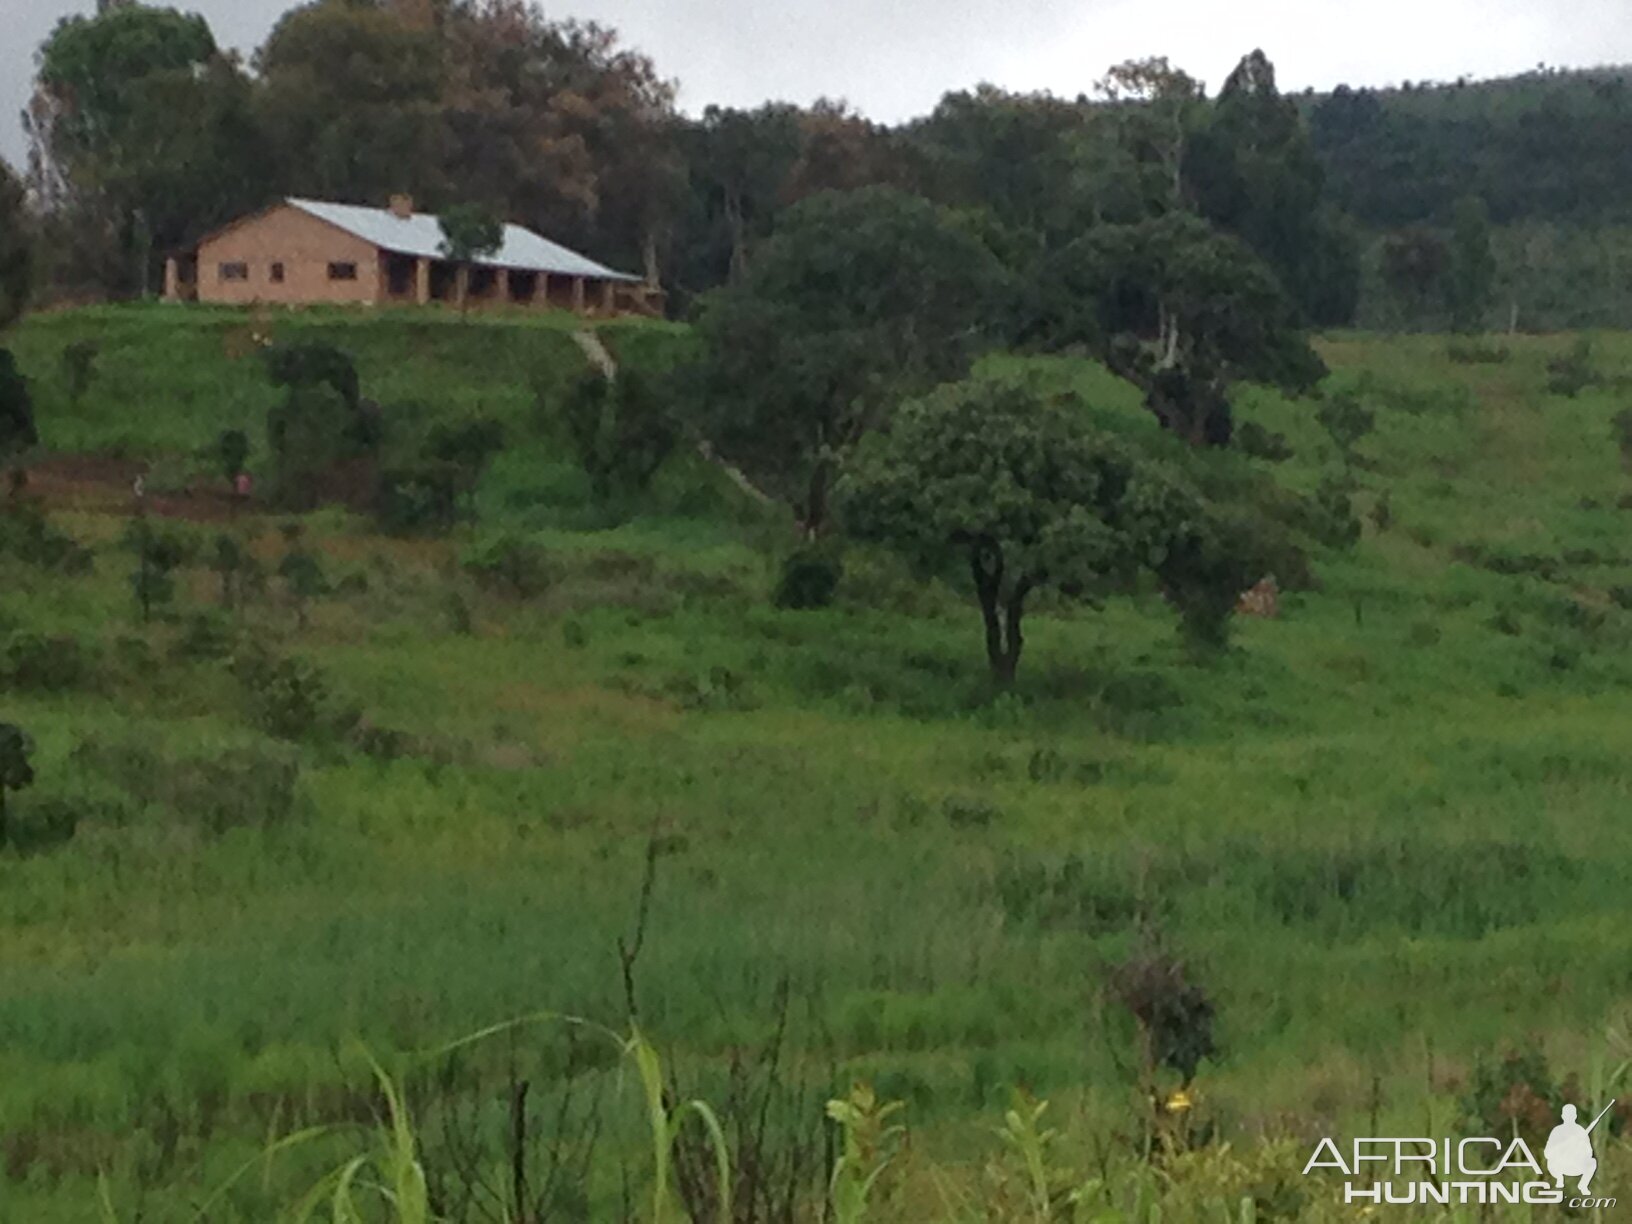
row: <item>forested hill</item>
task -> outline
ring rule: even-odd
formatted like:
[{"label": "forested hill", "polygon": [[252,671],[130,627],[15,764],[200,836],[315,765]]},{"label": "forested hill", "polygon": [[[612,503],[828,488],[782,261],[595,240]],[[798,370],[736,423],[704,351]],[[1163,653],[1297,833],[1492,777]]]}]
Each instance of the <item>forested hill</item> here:
[{"label": "forested hill", "polygon": [[1456,200],[1470,193],[1482,197],[1496,223],[1535,222],[1594,223],[1629,220],[1632,210],[1632,65],[1573,71],[1543,68],[1508,79],[1413,85],[1381,90],[1340,88],[1329,94],[1305,96],[1302,107],[1333,198],[1361,223],[1381,228],[1448,219]]}]

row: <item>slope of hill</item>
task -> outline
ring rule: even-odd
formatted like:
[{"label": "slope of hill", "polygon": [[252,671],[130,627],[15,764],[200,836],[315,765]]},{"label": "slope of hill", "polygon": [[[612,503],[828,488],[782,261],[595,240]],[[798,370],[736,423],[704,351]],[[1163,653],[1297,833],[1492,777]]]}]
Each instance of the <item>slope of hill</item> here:
[{"label": "slope of hill", "polygon": [[[0,1219],[80,1222],[103,1193],[119,1219],[188,1216],[276,1133],[367,1119],[380,1106],[357,1041],[405,1073],[442,1201],[477,1174],[507,1186],[518,1082],[540,1162],[556,1159],[564,1218],[607,1218],[642,1177],[638,1094],[592,1042],[538,1022],[467,1051],[401,1060],[490,1023],[552,1009],[618,1028],[626,1019],[623,944],[642,1028],[670,1054],[679,1090],[732,1108],[782,1028],[766,1148],[807,1197],[822,1192],[820,1102],[858,1077],[906,1103],[916,1140],[891,1176],[885,1220],[948,1219],[947,1198],[994,1193],[973,1152],[1019,1085],[1055,1101],[1064,1163],[1108,1180],[1107,1205],[1145,1219],[1123,1185],[1162,1196],[1168,1220],[1213,1219],[1255,1196],[1286,1218],[1316,1218],[1296,1140],[1370,1116],[1373,1134],[1423,1134],[1470,1113],[1498,1134],[1517,1084],[1540,1098],[1619,1060],[1632,927],[1625,729],[1632,714],[1632,504],[1610,427],[1632,368],[1626,337],[1597,338],[1596,382],[1571,399],[1548,390],[1561,339],[1451,357],[1440,340],[1339,336],[1324,343],[1334,374],[1378,413],[1355,470],[1365,534],[1353,552],[1317,557],[1318,588],[1284,594],[1278,619],[1243,619],[1230,655],[1199,666],[1175,642],[1172,614],[1152,595],[1039,614],[1016,691],[993,698],[980,680],[977,612],[961,590],[856,552],[831,609],[781,612],[766,599],[785,527],[679,463],[648,500],[613,518],[592,509],[527,385],[583,363],[567,335],[549,326],[385,315],[277,317],[278,336],[321,334],[357,354],[364,391],[414,423],[477,407],[509,422],[512,445],[478,495],[484,518],[447,539],[392,539],[335,510],[306,516],[299,537],[253,507],[225,527],[270,575],[297,546],[317,555],[326,593],[299,597],[276,577],[228,611],[205,559],[222,525],[169,524],[201,550],[180,572],[175,611],[142,624],[132,604],[120,506],[46,499],[52,525],[90,549],[89,569],[3,560],[0,715],[35,737],[36,784],[11,796],[11,821],[39,841],[0,865]],[[135,308],[30,318],[14,337],[53,452],[122,453],[179,473],[222,426],[256,426],[270,395],[252,349],[266,320]],[[1156,939],[1217,1012],[1185,1114],[1152,1112],[1135,1029],[1117,968]],[[252,1166],[207,1218],[265,1222],[356,1148],[344,1128]],[[1085,361],[995,358],[984,372],[1072,391],[1134,438],[1152,429],[1127,388]],[[1259,393],[1243,412],[1290,443],[1276,478],[1307,491],[1341,463],[1306,407]],[[503,533],[543,548],[544,571],[523,596],[466,565]],[[62,379],[61,348],[85,336],[101,345],[97,377],[76,408]],[[1198,1149],[1156,1178],[1138,1154],[1155,1127]],[[674,333],[633,327],[607,338],[628,360]],[[1603,1150],[1605,1185],[1625,1174],[1618,1144]]]}]

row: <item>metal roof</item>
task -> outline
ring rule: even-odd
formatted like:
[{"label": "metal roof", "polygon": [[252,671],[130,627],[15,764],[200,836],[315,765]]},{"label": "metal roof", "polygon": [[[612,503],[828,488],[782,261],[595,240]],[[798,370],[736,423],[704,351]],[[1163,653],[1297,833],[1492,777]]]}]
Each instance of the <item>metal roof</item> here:
[{"label": "metal roof", "polygon": [[[441,249],[444,238],[437,216],[417,212],[404,219],[385,209],[310,200],[290,197],[286,203],[387,251],[418,257],[445,259]],[[641,278],[613,270],[517,225],[505,224],[501,249],[490,255],[477,257],[471,261],[476,265],[632,282]]]}]

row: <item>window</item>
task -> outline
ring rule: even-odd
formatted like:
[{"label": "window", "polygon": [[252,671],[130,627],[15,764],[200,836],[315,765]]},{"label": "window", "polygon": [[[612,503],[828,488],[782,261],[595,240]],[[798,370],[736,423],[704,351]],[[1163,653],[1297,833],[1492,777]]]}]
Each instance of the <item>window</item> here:
[{"label": "window", "polygon": [[282,283],[285,278],[285,271],[283,262],[273,262],[270,266],[270,280],[274,283]]},{"label": "window", "polygon": [[218,278],[222,281],[244,281],[248,279],[248,265],[244,262],[222,262],[218,268]]},{"label": "window", "polygon": [[357,279],[357,265],[353,262],[329,262],[328,267],[328,279],[338,281],[349,281]]}]

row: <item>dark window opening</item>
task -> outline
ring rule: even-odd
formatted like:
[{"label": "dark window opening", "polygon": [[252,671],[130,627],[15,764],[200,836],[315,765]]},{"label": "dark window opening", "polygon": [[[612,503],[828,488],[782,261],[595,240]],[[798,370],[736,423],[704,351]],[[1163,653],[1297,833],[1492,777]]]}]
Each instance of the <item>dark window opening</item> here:
[{"label": "dark window opening", "polygon": [[285,265],[281,262],[273,262],[270,266],[270,280],[274,283],[282,283],[285,279]]},{"label": "dark window opening", "polygon": [[495,270],[488,267],[472,267],[469,271],[468,287],[467,292],[469,297],[475,299],[488,297],[493,293],[497,278]]},{"label": "dark window opening", "polygon": [[432,263],[430,273],[430,298],[437,301],[448,301],[454,299],[456,292],[456,266],[447,262],[438,261]]},{"label": "dark window opening", "polygon": [[525,272],[512,270],[509,277],[509,295],[512,302],[519,303],[526,303],[532,301],[537,283],[537,274],[532,272]]},{"label": "dark window opening", "polygon": [[417,286],[418,262],[415,258],[393,254],[386,254],[385,261],[388,294],[393,297],[411,298],[417,295]]},{"label": "dark window opening", "polygon": [[330,262],[327,269],[328,279],[335,281],[353,281],[357,279],[357,265],[353,262]]},{"label": "dark window opening", "polygon": [[248,264],[244,262],[224,262],[219,265],[218,276],[221,281],[243,281],[248,279]]}]

